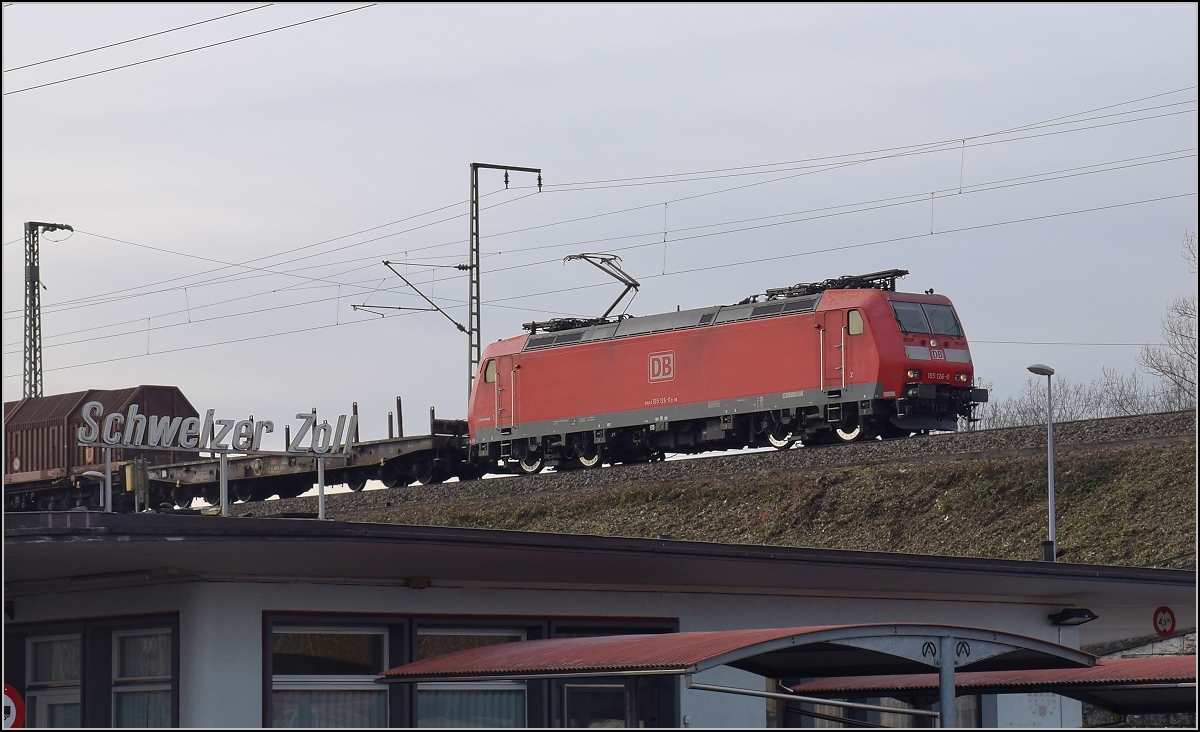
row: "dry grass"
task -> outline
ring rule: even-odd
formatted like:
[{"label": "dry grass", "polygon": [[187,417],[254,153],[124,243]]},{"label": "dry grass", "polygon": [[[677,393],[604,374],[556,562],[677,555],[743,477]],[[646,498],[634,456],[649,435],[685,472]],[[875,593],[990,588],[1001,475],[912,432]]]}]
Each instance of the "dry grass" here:
[{"label": "dry grass", "polygon": [[[1036,560],[1047,526],[1045,458],[1032,457],[907,463],[652,481],[550,492],[508,492],[500,481],[483,481],[455,494],[439,490],[423,496],[419,488],[377,507],[336,513],[343,520],[639,537],[669,535],[672,539]],[[1058,532],[1061,561],[1108,565],[1194,567],[1196,560],[1196,453],[1195,442],[1076,449],[1056,457]]]}]

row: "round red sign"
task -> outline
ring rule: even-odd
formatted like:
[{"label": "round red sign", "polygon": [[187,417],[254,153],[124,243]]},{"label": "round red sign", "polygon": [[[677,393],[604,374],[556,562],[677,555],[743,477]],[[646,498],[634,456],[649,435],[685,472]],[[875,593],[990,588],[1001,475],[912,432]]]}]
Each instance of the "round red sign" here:
[{"label": "round red sign", "polygon": [[5,682],[4,687],[3,710],[3,729],[18,728],[23,728],[25,720],[25,713],[23,700],[16,690]]},{"label": "round red sign", "polygon": [[1154,627],[1157,634],[1163,637],[1169,637],[1174,633],[1176,625],[1176,619],[1174,614],[1170,608],[1165,606],[1161,606],[1155,610],[1153,621]]}]

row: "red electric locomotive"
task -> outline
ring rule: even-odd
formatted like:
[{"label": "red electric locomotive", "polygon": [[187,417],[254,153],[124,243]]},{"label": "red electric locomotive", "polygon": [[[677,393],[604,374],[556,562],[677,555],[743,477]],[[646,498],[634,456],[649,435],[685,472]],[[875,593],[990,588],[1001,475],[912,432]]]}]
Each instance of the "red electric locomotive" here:
[{"label": "red electric locomotive", "polygon": [[974,405],[987,400],[987,390],[973,388],[973,368],[965,334],[949,299],[940,295],[895,292],[896,279],[909,272],[893,270],[768,291],[739,303],[649,316],[526,324],[530,333],[494,343],[484,349],[468,407],[471,450],[479,464],[510,466],[529,474],[551,464],[563,468],[658,460],[670,451],[680,453],[770,445],[783,449],[798,441],[809,444],[907,436],[915,432],[957,429],[959,417],[971,418]]}]

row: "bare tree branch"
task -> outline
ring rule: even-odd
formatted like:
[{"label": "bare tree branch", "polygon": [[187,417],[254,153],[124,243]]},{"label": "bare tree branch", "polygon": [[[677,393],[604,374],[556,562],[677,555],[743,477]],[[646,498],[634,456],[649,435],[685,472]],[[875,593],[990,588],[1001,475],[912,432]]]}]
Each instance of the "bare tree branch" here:
[{"label": "bare tree branch", "polygon": [[[1197,385],[1197,302],[1195,293],[1176,298],[1170,305],[1162,321],[1163,346],[1144,346],[1138,358],[1139,366],[1160,380],[1165,399],[1172,400],[1185,404],[1185,408],[1194,408],[1196,403]],[[1185,232],[1182,255],[1193,274],[1197,272],[1197,245],[1195,232]]]}]

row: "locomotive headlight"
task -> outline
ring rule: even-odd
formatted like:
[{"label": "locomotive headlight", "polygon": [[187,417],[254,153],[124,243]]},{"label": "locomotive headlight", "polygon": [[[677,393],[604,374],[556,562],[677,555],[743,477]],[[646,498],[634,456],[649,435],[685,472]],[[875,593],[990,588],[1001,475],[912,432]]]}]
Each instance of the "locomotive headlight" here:
[{"label": "locomotive headlight", "polygon": [[935,339],[930,339],[929,343],[930,347],[934,348],[938,347],[938,341]]},{"label": "locomotive headlight", "polygon": [[906,374],[909,379],[919,379],[921,376],[921,371],[917,369],[908,369]]},{"label": "locomotive headlight", "polygon": [[965,373],[957,373],[955,376],[955,381],[962,383],[969,383],[970,379],[969,375]]}]

